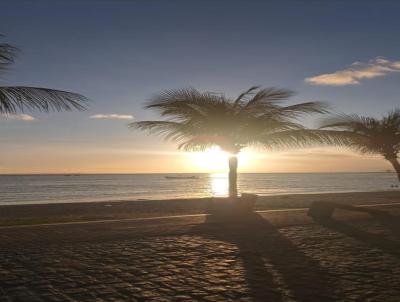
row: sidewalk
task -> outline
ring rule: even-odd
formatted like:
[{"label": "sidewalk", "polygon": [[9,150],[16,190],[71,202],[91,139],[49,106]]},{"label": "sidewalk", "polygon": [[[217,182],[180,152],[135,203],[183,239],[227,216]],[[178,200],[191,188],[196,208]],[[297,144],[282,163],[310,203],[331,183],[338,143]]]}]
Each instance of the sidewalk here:
[{"label": "sidewalk", "polygon": [[290,212],[266,212],[252,215],[243,219],[225,219],[211,215],[188,216],[163,219],[121,221],[81,224],[0,228],[0,301],[217,301],[398,301],[400,296],[400,281],[397,277],[400,272],[400,229],[396,219],[380,221],[363,217],[339,215],[340,220],[324,225],[313,223],[305,216],[305,211],[298,210]]}]

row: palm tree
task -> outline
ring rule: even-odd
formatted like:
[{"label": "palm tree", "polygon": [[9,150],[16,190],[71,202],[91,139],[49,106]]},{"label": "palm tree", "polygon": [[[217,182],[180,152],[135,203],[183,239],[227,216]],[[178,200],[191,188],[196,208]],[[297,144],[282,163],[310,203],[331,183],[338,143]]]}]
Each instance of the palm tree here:
[{"label": "palm tree", "polygon": [[378,154],[382,156],[391,163],[397,174],[397,175],[400,182],[400,164],[398,160],[400,149],[400,109],[395,109],[380,119],[369,117],[360,116],[355,114],[349,115],[342,114],[331,118],[325,121],[320,129],[328,129],[339,132],[344,135],[347,135],[348,139],[344,144],[342,141],[342,145],[346,146],[363,154]]},{"label": "palm tree", "polygon": [[208,92],[202,93],[195,89],[168,90],[153,97],[145,107],[147,109],[153,109],[166,119],[155,121],[142,121],[131,123],[129,126],[160,135],[167,140],[171,140],[179,143],[179,149],[194,151],[201,151],[213,146],[218,146],[223,150],[229,153],[229,197],[237,197],[237,155],[243,148],[253,145],[257,145],[272,149],[280,148],[301,147],[318,144],[332,144],[336,142],[335,136],[330,136],[329,131],[315,130],[309,130],[296,121],[304,114],[326,113],[326,106],[319,102],[309,102],[286,106],[281,106],[280,103],[293,95],[292,91],[284,89],[251,87],[235,99],[231,99],[222,94],[217,94]]},{"label": "palm tree", "polygon": [[[28,111],[36,110],[48,112],[49,111],[60,111],[64,110],[69,111],[73,109],[84,110],[88,100],[82,95],[70,92],[58,90],[43,88],[19,86],[0,86],[0,114],[15,114],[19,111],[30,110]],[[0,43],[0,73],[5,71],[14,61],[18,50],[15,46],[4,43]]]}]

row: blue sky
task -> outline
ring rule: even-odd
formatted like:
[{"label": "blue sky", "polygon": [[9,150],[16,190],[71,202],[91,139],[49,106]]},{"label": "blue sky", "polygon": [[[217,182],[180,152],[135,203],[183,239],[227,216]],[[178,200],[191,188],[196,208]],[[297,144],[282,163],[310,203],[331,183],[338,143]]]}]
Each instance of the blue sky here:
[{"label": "blue sky", "polygon": [[[175,146],[127,129],[127,119],[89,119],[90,115],[103,114],[133,115],[136,120],[154,118],[151,112],[145,112],[142,108],[143,102],[155,93],[165,89],[185,87],[195,87],[201,90],[223,92],[233,96],[253,85],[286,87],[299,92],[290,102],[310,100],[328,101],[337,111],[354,112],[379,116],[399,104],[398,94],[400,62],[400,21],[398,17],[400,2],[395,1],[128,1],[3,1],[0,13],[1,27],[0,32],[7,36],[3,40],[22,48],[17,62],[9,72],[0,78],[1,84],[41,86],[69,90],[81,93],[93,100],[89,112],[59,113],[48,115],[33,113],[34,121],[0,119],[0,138],[3,150],[8,154],[0,163],[0,172],[7,173],[79,171],[84,172],[165,172],[159,167],[170,161],[175,169],[193,170],[175,164],[184,161],[174,152]],[[385,162],[365,158],[365,170],[381,170],[386,168]],[[307,83],[305,79],[327,74],[329,84]],[[343,156],[342,151],[329,150],[331,156],[329,162]],[[310,159],[304,165],[303,171],[313,171],[314,162]],[[360,166],[337,166],[337,170],[360,170]],[[339,78],[347,82],[350,76],[354,83],[337,85],[333,84]],[[349,154],[348,164],[362,159]],[[272,171],[269,162],[257,171]],[[278,171],[291,171],[291,166],[274,169]],[[334,163],[320,169],[331,171]]]}]

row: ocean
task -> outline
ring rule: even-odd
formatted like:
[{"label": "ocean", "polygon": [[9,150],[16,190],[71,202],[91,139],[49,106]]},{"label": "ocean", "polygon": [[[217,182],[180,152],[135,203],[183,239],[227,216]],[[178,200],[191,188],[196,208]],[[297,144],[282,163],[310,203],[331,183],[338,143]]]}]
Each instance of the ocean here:
[{"label": "ocean", "polygon": [[[226,196],[228,189],[227,174],[83,174],[81,175],[0,175],[0,205],[19,204],[110,201],[157,199],[190,198],[218,196]],[[255,193],[261,195],[319,193],[376,191],[400,189],[392,186],[397,184],[396,174],[392,173],[256,173],[252,174],[239,174],[238,179],[239,192]],[[195,179],[169,179],[164,176],[190,176],[195,176]]]}]

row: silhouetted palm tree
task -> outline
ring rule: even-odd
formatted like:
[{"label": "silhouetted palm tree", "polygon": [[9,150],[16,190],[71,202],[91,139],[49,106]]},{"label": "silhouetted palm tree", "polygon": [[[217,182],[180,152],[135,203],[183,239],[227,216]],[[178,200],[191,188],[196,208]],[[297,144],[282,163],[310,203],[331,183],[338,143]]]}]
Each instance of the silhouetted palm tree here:
[{"label": "silhouetted palm tree", "polygon": [[399,180],[400,182],[400,165],[398,159],[400,151],[400,109],[395,109],[382,118],[378,119],[371,117],[360,116],[355,114],[351,115],[339,115],[325,121],[320,129],[328,129],[340,132],[348,137],[347,141],[340,141],[341,144],[359,152],[365,154],[378,154],[382,156],[391,163],[397,174]]},{"label": "silhouetted palm tree", "polygon": [[305,114],[326,113],[326,106],[318,102],[310,102],[287,106],[281,106],[280,102],[294,95],[290,90],[273,88],[263,89],[252,87],[235,99],[230,99],[221,94],[207,92],[203,94],[195,89],[169,90],[153,97],[145,108],[157,110],[165,120],[153,121],[142,121],[131,123],[130,126],[163,136],[166,140],[178,141],[180,149],[195,151],[200,151],[216,145],[230,154],[229,163],[229,192],[231,197],[237,197],[237,155],[241,149],[251,145],[257,145],[269,148],[301,147],[318,144],[336,144],[336,138],[329,135],[329,131],[309,130],[297,122],[297,118]]},{"label": "silhouetted palm tree", "polygon": [[[84,110],[88,99],[79,94],[70,92],[44,88],[17,86],[0,86],[0,114],[16,114],[18,110],[22,111],[27,110],[31,111],[34,110],[45,111],[45,112],[53,110],[57,111],[77,109],[80,110]],[[0,43],[0,74],[6,70],[14,61],[17,52],[17,48],[9,44],[4,43]]]}]

